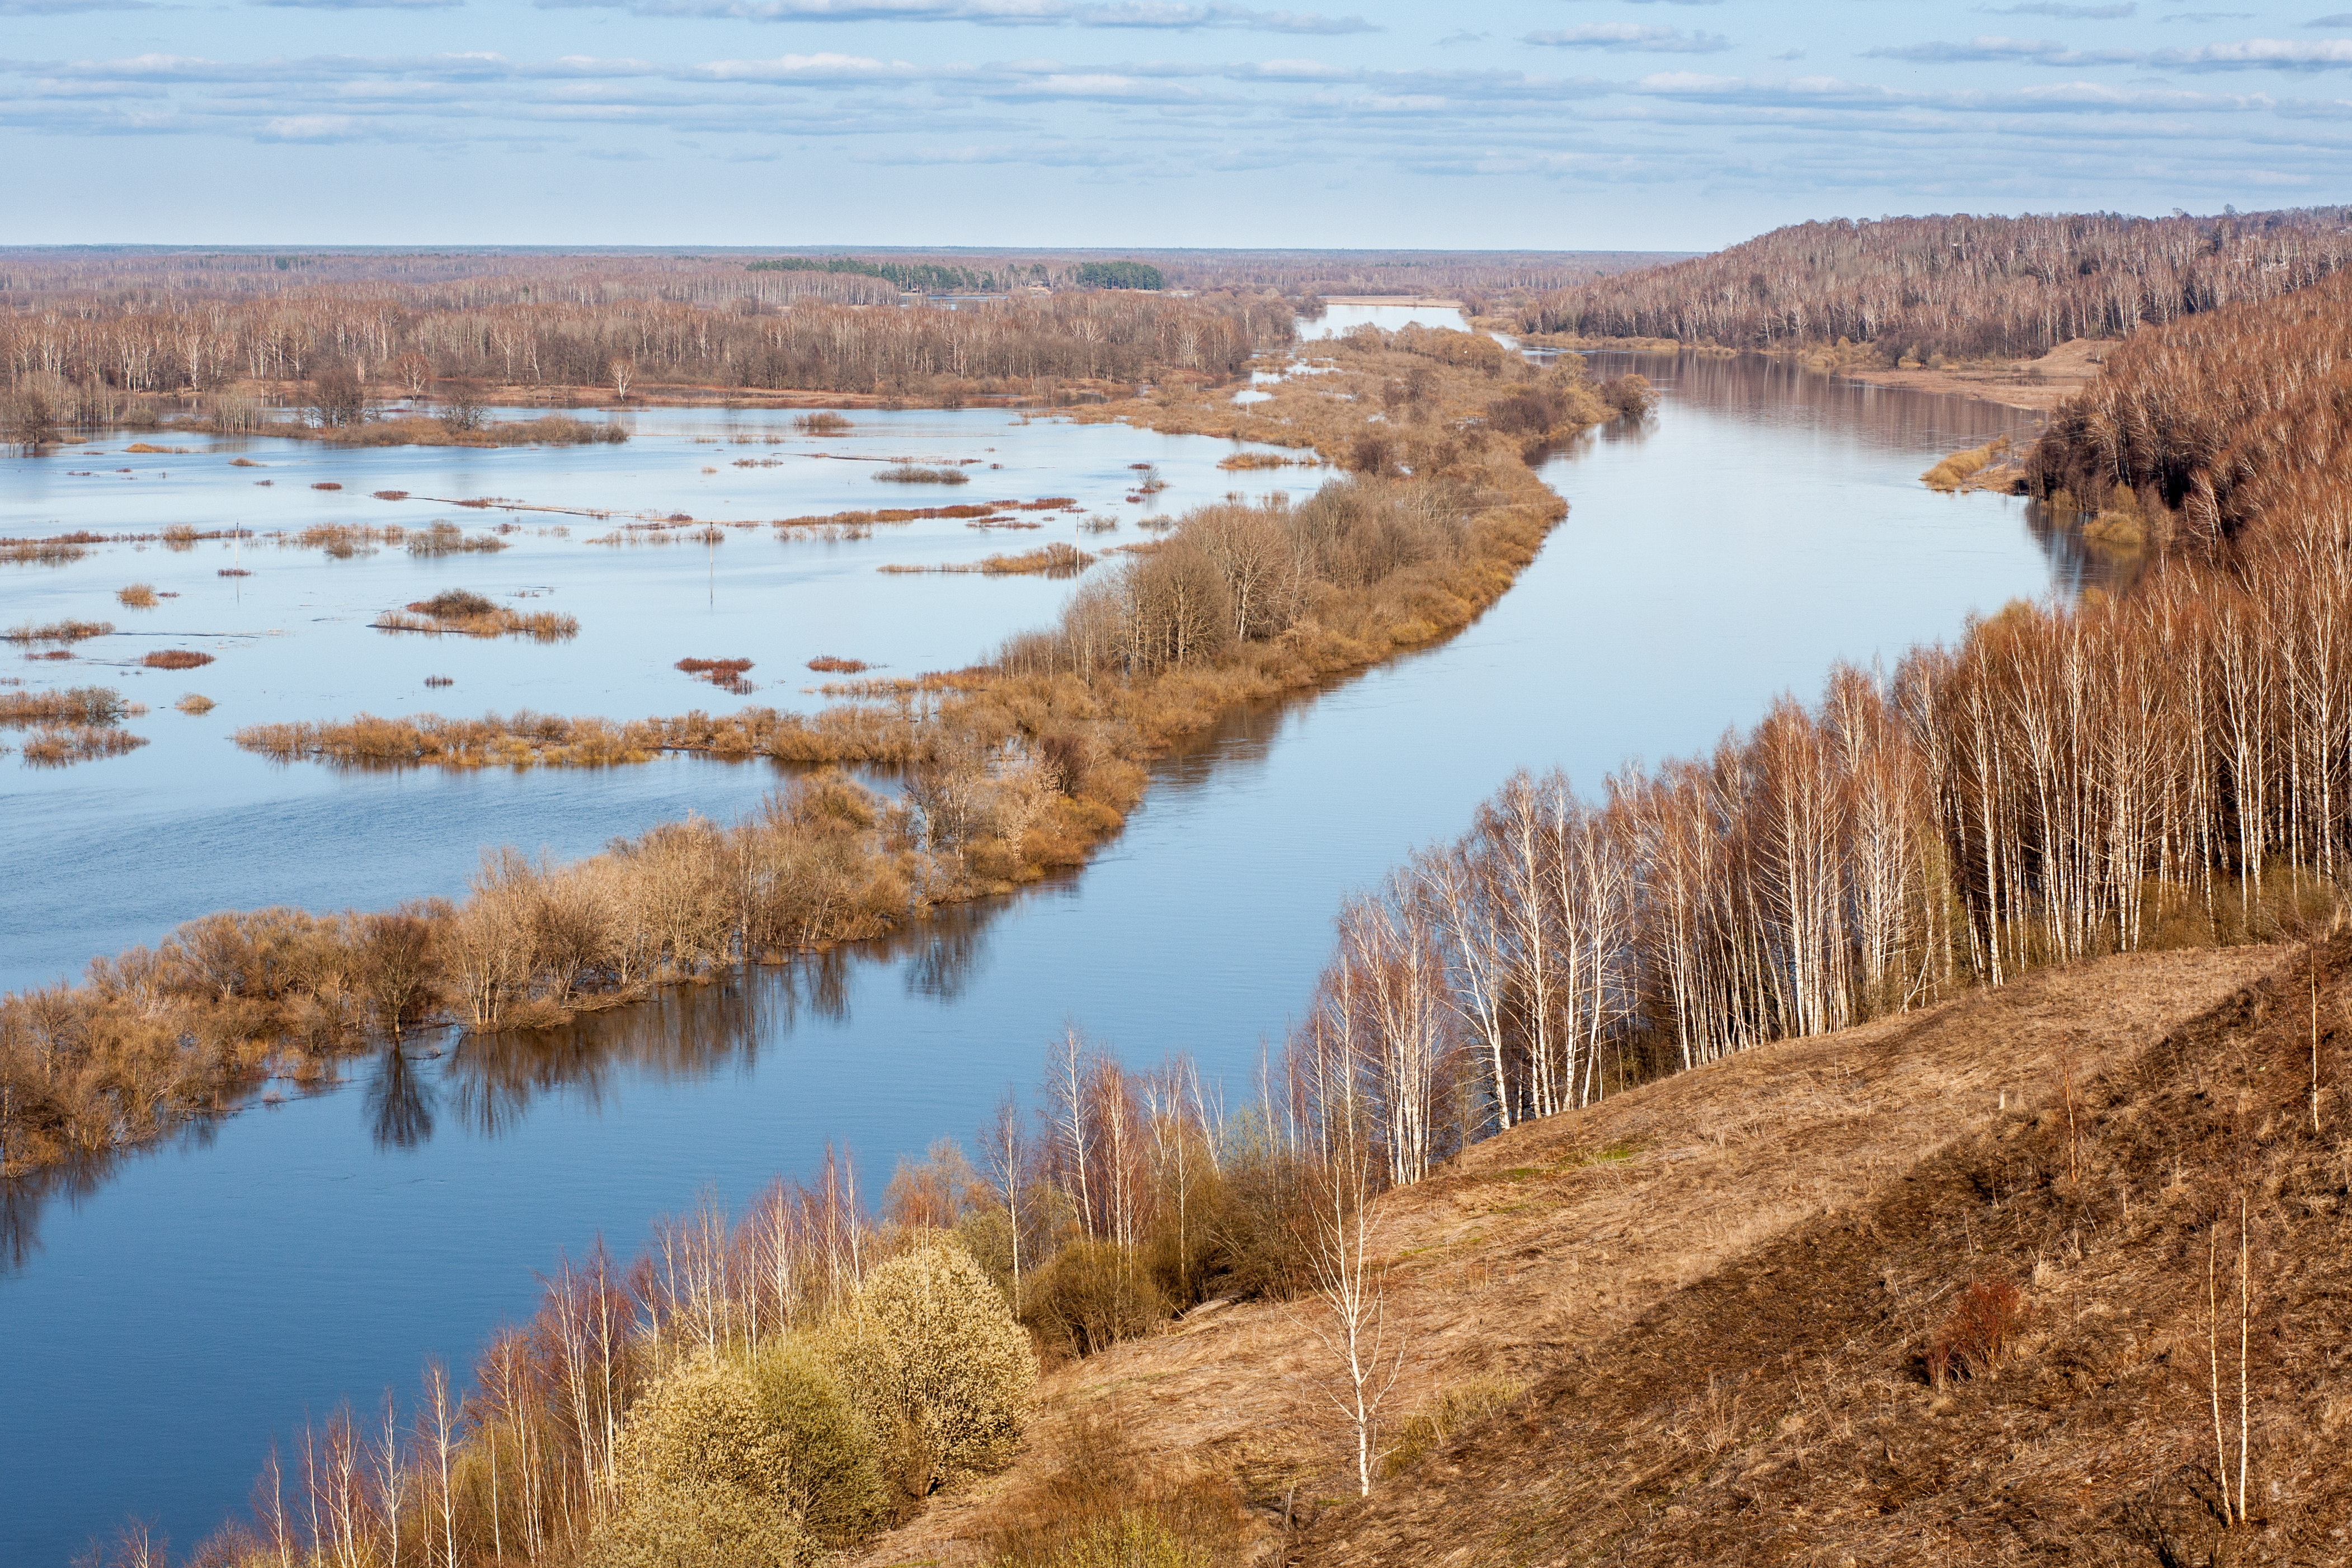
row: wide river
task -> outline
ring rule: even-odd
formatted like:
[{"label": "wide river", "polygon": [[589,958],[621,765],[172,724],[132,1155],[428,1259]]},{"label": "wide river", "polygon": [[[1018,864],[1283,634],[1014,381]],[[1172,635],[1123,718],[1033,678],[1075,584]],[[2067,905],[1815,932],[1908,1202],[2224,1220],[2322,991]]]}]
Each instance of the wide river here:
[{"label": "wide river", "polygon": [[[1164,762],[1127,831],[1080,874],[873,949],[675,995],[548,1040],[457,1042],[443,1055],[361,1063],[340,1089],[265,1106],[68,1181],[16,1184],[0,1221],[0,1562],[55,1564],[136,1511],[185,1549],[241,1504],[269,1444],[339,1402],[411,1393],[426,1355],[465,1365],[492,1327],[532,1310],[538,1272],[602,1237],[624,1254],[707,1186],[730,1203],[845,1143],[877,1192],[898,1155],[971,1131],[1006,1087],[1034,1083],[1046,1041],[1073,1021],[1139,1062],[1185,1051],[1235,1094],[1307,999],[1339,904],[1422,844],[1454,834],[1512,768],[1561,766],[1588,789],[1621,765],[1701,749],[1787,690],[1811,695],[1832,660],[1892,658],[2016,597],[2074,591],[2086,569],[2003,497],[1936,497],[1916,482],[1931,460],[2026,423],[1990,405],[1841,382],[1759,360],[1638,359],[1665,397],[1647,428],[1610,427],[1575,443],[1542,470],[1573,508],[1517,588],[1462,636],[1309,699],[1235,718],[1212,740]],[[342,778],[315,768],[247,772],[215,729],[191,758],[185,815],[126,758],[37,779],[3,761],[9,984],[69,972],[90,954],[224,903],[372,904],[457,887],[480,843],[506,839],[576,853],[604,833],[690,806],[728,815],[772,782],[761,770],[704,763],[529,779]],[[952,648],[871,582],[872,546],[860,546],[850,608],[818,628],[763,632],[756,582],[729,579],[730,560],[822,576],[824,547],[740,536],[723,545],[614,551],[614,581],[575,588],[569,609],[643,593],[709,597],[722,648],[630,643],[643,670],[613,670],[592,635],[541,662],[509,646],[414,655],[389,679],[320,670],[318,712],[424,706],[409,685],[436,658],[479,657],[457,674],[470,700],[626,714],[691,706],[692,687],[661,669],[679,653],[753,653],[779,671],[821,651],[882,658],[901,667],[980,656],[1005,629],[1004,597],[973,612],[974,596],[1003,588],[1042,620],[1067,586],[945,579],[917,617],[967,637]],[[889,455],[998,451],[993,497],[1064,494],[1122,512],[1131,461],[1181,471],[1166,504],[1219,492],[1213,456],[1154,436],[1009,427],[1003,413],[908,416]],[[478,455],[374,453],[348,481],[452,497],[491,488]],[[318,565],[332,621],[313,635],[321,659],[366,646],[352,619],[384,594],[334,589],[408,557]],[[555,483],[569,459],[625,473],[642,447],[548,454],[507,466],[540,485],[494,492],[588,505],[592,482]],[[131,856],[162,856],[172,875],[126,876],[101,827],[110,797],[121,800]],[[191,628],[256,634],[296,625],[291,597],[250,622]],[[951,541],[946,528],[886,553],[936,559]],[[46,578],[0,581],[16,619]],[[551,698],[509,692],[517,669],[556,688]],[[528,580],[520,543],[495,577]],[[874,504],[862,480],[824,505]],[[989,549],[1076,534],[996,535]],[[425,561],[416,580],[472,580]],[[18,533],[32,507],[3,496]]]}]

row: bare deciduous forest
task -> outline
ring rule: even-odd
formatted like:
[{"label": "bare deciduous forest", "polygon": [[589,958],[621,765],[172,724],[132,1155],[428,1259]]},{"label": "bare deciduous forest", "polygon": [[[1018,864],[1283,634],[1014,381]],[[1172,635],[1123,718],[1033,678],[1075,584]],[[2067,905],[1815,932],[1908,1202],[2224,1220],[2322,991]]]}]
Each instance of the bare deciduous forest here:
[{"label": "bare deciduous forest", "polygon": [[[803,299],[784,308],[721,309],[657,298],[475,304],[460,286],[399,291],[345,285],[264,298],[24,310],[0,315],[0,354],[17,398],[38,396],[75,422],[119,418],[132,396],[196,396],[201,412],[233,423],[256,387],[289,392],[325,374],[356,375],[361,385],[408,381],[418,396],[452,379],[506,386],[644,394],[656,384],[941,396],[1028,385],[1037,378],[1121,383],[1170,376],[1228,381],[1256,353],[1290,340],[1292,309],[1272,295],[1190,298],[1112,291],[1017,298],[981,311],[904,309]],[[614,382],[616,364],[628,367],[626,383]]]},{"label": "bare deciduous forest", "polygon": [[472,250],[176,251],[154,247],[89,247],[69,251],[0,247],[0,304],[16,310],[128,308],[140,302],[268,298],[330,286],[364,286],[382,293],[429,289],[454,305],[480,307],[551,299],[583,305],[655,299],[730,309],[814,300],[839,303],[896,303],[903,285],[876,271],[822,269],[828,260],[904,273],[909,287],[932,281],[978,290],[1079,287],[1078,270],[1109,256],[1137,258],[1158,269],[1169,288],[1200,291],[1272,291],[1300,298],[1322,294],[1496,295],[1555,288],[1591,277],[1675,259],[1671,255],[1645,252],[1502,252],[1265,250],[1024,251],[891,249],[712,252]]},{"label": "bare deciduous forest", "polygon": [[1815,222],[1786,227],[1705,256],[1585,282],[1531,300],[1515,314],[1518,330],[1579,339],[1669,339],[1687,345],[1773,351],[1839,344],[1863,345],[1884,362],[2039,355],[2071,339],[2110,339],[2232,304],[2273,298],[2319,281],[2352,259],[2352,210],[2332,207],[2207,217],[2133,218],[2116,214],[2065,214],[2013,218],[1963,215]]}]

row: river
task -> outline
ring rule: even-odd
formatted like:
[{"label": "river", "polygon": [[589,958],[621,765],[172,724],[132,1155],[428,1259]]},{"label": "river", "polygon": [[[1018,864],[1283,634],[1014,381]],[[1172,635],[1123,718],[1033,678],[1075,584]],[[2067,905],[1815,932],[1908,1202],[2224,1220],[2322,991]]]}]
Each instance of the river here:
[{"label": "river", "polygon": [[[537,1041],[457,1042],[446,1054],[360,1063],[342,1088],[256,1109],[79,1178],[12,1194],[13,1270],[0,1277],[0,1561],[52,1564],[137,1511],[185,1548],[240,1504],[270,1442],[341,1400],[411,1393],[425,1355],[466,1364],[490,1328],[532,1309],[536,1273],[602,1237],[623,1253],[708,1186],[730,1202],[845,1144],[876,1193],[898,1155],[971,1131],[1005,1088],[1034,1083],[1046,1041],[1073,1021],[1137,1062],[1186,1051],[1234,1096],[1307,998],[1339,903],[1424,842],[1454,833],[1510,769],[1560,765],[1589,789],[1622,763],[1704,748],[1786,690],[1812,695],[1833,659],[1891,658],[2011,599],[2079,588],[2084,562],[2032,532],[2021,502],[1929,495],[1916,477],[1939,455],[2025,425],[1993,406],[1844,382],[1755,359],[1612,357],[1604,369],[1641,368],[1665,393],[1652,423],[1591,433],[1542,468],[1573,509],[1513,591],[1461,636],[1310,698],[1234,717],[1214,737],[1162,764],[1129,828],[1081,873],[872,951],[847,952],[666,998]],[[477,822],[459,805],[433,826],[470,861]]]}]

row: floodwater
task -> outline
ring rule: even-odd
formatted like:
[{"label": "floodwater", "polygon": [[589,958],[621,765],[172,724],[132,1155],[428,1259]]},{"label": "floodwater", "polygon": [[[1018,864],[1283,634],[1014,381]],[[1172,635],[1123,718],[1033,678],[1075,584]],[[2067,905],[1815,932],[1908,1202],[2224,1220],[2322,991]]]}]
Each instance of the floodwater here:
[{"label": "floodwater", "polygon": [[[1660,383],[1665,401],[1650,425],[1591,433],[1543,468],[1574,509],[1512,592],[1460,637],[1311,698],[1235,718],[1208,742],[1164,762],[1129,829],[1081,873],[871,950],[839,953],[630,1008],[543,1040],[453,1041],[357,1065],[341,1089],[247,1112],[170,1145],[11,1197],[13,1270],[0,1279],[0,1562],[53,1563],[137,1511],[185,1547],[239,1506],[269,1443],[338,1402],[413,1391],[425,1356],[466,1364],[494,1325],[532,1310],[536,1274],[601,1237],[625,1254],[707,1186],[730,1204],[845,1143],[875,1191],[898,1155],[972,1130],[1004,1088],[1035,1082],[1045,1044],[1073,1021],[1139,1062],[1185,1051],[1238,1099],[1261,1051],[1305,1006],[1339,903],[1429,841],[1454,834],[1509,770],[1560,765],[1589,789],[1623,763],[1703,748],[1786,690],[1812,694],[1832,660],[1891,658],[2013,598],[2072,590],[2087,568],[2039,540],[2018,501],[1931,496],[1916,478],[1937,456],[2021,425],[1990,405],[1837,382],[1755,360],[1615,358]],[[495,831],[453,790],[408,842],[461,862]],[[325,839],[299,848],[329,862],[310,884],[334,902],[381,902],[353,862]],[[846,653],[881,646],[882,630],[847,622],[824,636]],[[717,547],[720,557],[795,549],[752,537]],[[592,665],[599,651],[584,611],[582,643],[558,659]],[[317,811],[335,831],[368,794]],[[682,772],[681,796],[727,774]],[[110,763],[63,776],[99,788]],[[180,914],[223,902],[206,883]]]},{"label": "floodwater", "polygon": [[[128,725],[150,744],[122,758],[47,770],[0,757],[0,804],[14,887],[0,907],[0,989],[49,983],[210,909],[288,903],[321,910],[462,892],[481,844],[508,842],[568,859],[690,810],[725,820],[751,808],[779,781],[774,765],[678,756],[621,769],[364,772],[282,765],[230,744],[244,725],[381,715],[540,712],[625,718],[761,705],[808,711],[824,705],[808,660],[832,654],[905,675],[974,663],[1011,632],[1050,622],[1077,583],[1035,576],[879,573],[881,564],[965,564],[1062,539],[1093,550],[1152,537],[1142,522],[1237,491],[1257,497],[1284,478],[1218,470],[1232,443],[985,411],[858,412],[846,435],[799,434],[783,411],[658,410],[633,416],[630,442],[567,448],[323,448],[285,440],[147,439],[194,450],[131,455],[121,437],[42,457],[0,459],[0,537],[152,534],[173,523],[233,536],[173,549],[162,542],[102,545],[65,567],[0,565],[0,625],[104,621],[117,632],[75,644],[73,660],[6,661],[27,689],[107,684],[151,710]],[[576,639],[548,644],[374,630],[377,614],[453,588],[578,620]],[[1066,497],[1076,508],[1004,511],[1005,528],[946,517],[877,526],[862,539],[770,529],[771,518]],[[422,530],[439,520],[507,549],[419,557],[398,542],[333,556],[302,531],[338,525]],[[748,696],[717,691],[674,668],[680,657],[753,659]],[[965,485],[878,483],[873,476],[898,457],[969,475]],[[190,671],[147,670],[142,654],[184,648],[215,661]],[[115,591],[135,581],[172,595],[147,611],[120,606]],[[199,716],[173,706],[188,692],[217,705]],[[1087,517],[1116,519],[1109,531],[1080,531]]]}]

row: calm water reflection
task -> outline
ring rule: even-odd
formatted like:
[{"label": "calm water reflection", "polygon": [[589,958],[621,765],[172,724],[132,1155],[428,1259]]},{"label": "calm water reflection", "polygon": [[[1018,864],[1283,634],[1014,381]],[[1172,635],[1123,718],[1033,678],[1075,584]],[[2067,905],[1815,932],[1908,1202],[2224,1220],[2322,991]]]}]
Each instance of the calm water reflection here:
[{"label": "calm water reflection", "polygon": [[1810,378],[1758,361],[1633,361],[1666,392],[1654,425],[1591,434],[1545,469],[1575,509],[1513,592],[1460,638],[1314,698],[1234,718],[1194,750],[1165,761],[1128,831],[1081,874],[872,950],[848,951],[663,998],[544,1039],[413,1042],[409,1055],[360,1064],[347,1088],[255,1111],[86,1180],[10,1195],[15,1273],[0,1282],[0,1561],[51,1563],[137,1507],[186,1545],[240,1501],[272,1435],[341,1398],[411,1386],[425,1354],[466,1362],[492,1324],[530,1310],[535,1272],[602,1235],[625,1252],[708,1184],[730,1201],[845,1141],[877,1182],[897,1155],[971,1129],[1006,1084],[1034,1081],[1045,1042],[1072,1019],[1139,1060],[1182,1049],[1237,1087],[1307,999],[1339,901],[1424,841],[1454,832],[1510,768],[1560,764],[1589,786],[1625,761],[1702,747],[1788,688],[1811,693],[1832,658],[1867,659],[1956,631],[1965,615],[2080,580],[2080,563],[2053,562],[2012,500],[1929,496],[1916,477],[1938,455],[2018,426],[1999,409]]}]

